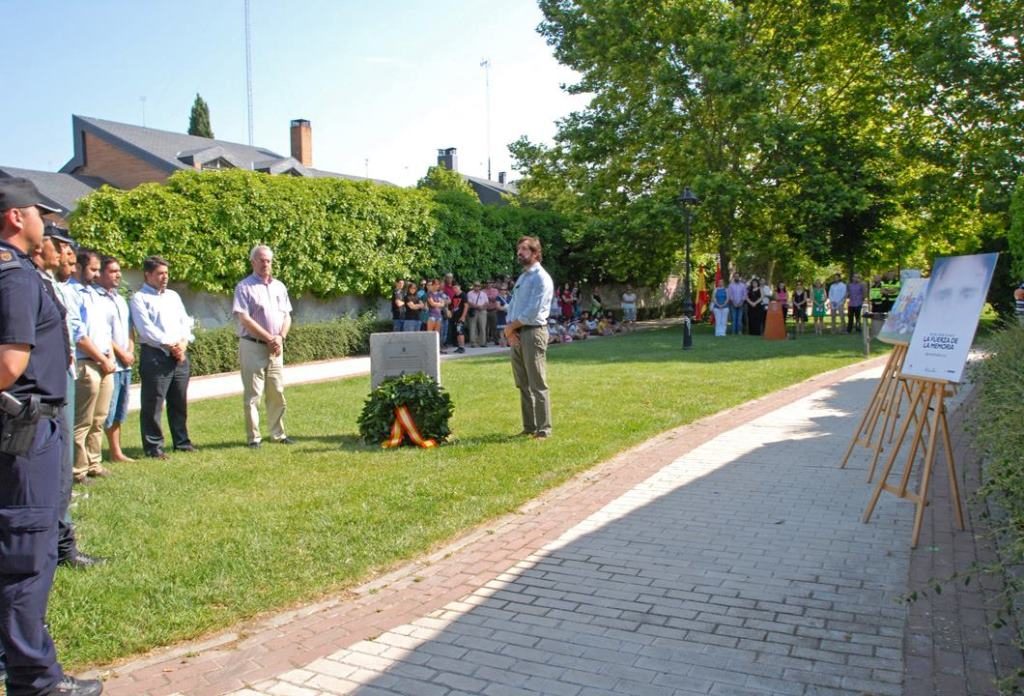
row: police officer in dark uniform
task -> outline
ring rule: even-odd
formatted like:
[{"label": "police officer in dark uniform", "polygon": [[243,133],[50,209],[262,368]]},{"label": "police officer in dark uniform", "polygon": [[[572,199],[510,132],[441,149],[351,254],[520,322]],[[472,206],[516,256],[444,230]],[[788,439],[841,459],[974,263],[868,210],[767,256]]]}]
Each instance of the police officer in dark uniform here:
[{"label": "police officer in dark uniform", "polygon": [[0,645],[6,654],[7,696],[96,696],[102,692],[102,683],[95,680],[78,680],[63,673],[44,621],[57,560],[57,532],[61,501],[61,466],[65,448],[62,412],[66,394],[67,349],[63,321],[57,305],[45,288],[28,255],[43,242],[44,212],[60,212],[48,206],[31,181],[20,178],[0,179]]},{"label": "police officer in dark uniform", "polygon": [[[72,337],[66,332],[69,370],[66,381],[67,385],[66,404],[64,411],[65,435],[66,444],[62,470],[62,513],[58,522],[58,565],[79,569],[86,569],[105,563],[105,559],[84,553],[78,547],[75,530],[70,511],[73,476],[73,439],[75,372],[73,366]],[[44,229],[44,244],[32,258],[48,294],[57,302],[60,313],[66,320],[67,309],[63,303],[61,293],[56,283],[58,279],[52,276],[63,263],[64,246],[74,246],[74,241],[68,234],[68,230],[48,221]]]}]

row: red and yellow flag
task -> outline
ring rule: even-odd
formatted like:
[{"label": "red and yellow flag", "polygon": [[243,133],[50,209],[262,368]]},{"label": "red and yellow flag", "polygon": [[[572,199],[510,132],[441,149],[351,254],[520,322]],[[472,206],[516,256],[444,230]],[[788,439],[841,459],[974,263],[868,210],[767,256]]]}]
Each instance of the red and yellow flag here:
[{"label": "red and yellow flag", "polygon": [[433,448],[438,445],[434,439],[424,439],[418,429],[407,406],[403,405],[395,408],[395,415],[389,439],[382,443],[382,448],[391,448],[400,446],[406,434],[413,443],[423,448]]}]

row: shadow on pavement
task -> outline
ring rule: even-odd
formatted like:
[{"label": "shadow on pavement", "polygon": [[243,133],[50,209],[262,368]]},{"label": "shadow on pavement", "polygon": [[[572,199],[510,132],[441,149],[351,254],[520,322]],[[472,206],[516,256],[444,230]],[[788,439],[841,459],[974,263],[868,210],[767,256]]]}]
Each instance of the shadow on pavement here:
[{"label": "shadow on pavement", "polygon": [[836,468],[876,382],[870,378],[850,379],[725,433],[686,454],[475,593],[425,617],[338,652],[298,672],[305,677],[299,687],[362,694],[564,694],[584,696],[634,694],[902,694],[902,639],[906,609],[897,600],[906,589],[912,505],[883,496],[870,525],[859,522],[871,490],[865,483],[867,452],[857,451],[846,469]]}]

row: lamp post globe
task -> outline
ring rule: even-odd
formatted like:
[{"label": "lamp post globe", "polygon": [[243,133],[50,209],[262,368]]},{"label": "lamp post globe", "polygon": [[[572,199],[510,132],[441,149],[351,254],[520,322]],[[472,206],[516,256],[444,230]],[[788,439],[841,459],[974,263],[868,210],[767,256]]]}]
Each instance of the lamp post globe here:
[{"label": "lamp post globe", "polygon": [[685,241],[685,260],[683,310],[683,350],[689,349],[692,345],[692,326],[694,311],[691,286],[691,233],[692,209],[700,203],[699,199],[687,185],[678,197],[677,201],[682,209],[684,219]]}]

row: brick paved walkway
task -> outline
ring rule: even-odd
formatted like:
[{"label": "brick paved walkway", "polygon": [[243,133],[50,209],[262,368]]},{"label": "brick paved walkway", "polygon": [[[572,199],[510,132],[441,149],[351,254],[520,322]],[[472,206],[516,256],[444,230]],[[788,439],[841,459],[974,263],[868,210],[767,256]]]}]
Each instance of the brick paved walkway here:
[{"label": "brick paved walkway", "polygon": [[909,582],[910,589],[928,592],[910,606],[904,646],[906,658],[905,696],[997,696],[995,681],[1024,668],[1024,657],[1013,643],[1016,627],[1009,624],[998,629],[994,628],[1002,585],[997,577],[972,575],[972,583],[966,584],[962,581],[942,582],[943,592],[937,595],[932,587],[935,579],[946,580],[955,572],[970,573],[973,563],[988,564],[996,560],[997,552],[984,520],[985,505],[970,497],[979,484],[982,465],[979,456],[970,448],[968,438],[955,436],[963,432],[963,413],[962,409],[951,418],[951,428],[954,433],[954,454],[965,499],[965,532],[956,529],[950,510],[948,479],[944,466],[936,467],[930,506],[926,511],[919,547],[912,553]]},{"label": "brick paved walkway", "polygon": [[199,643],[178,647],[106,672],[108,694],[196,695],[435,694],[560,694],[584,696],[635,694],[903,694],[906,609],[898,600],[907,588],[912,505],[884,496],[868,526],[859,522],[870,491],[864,480],[868,453],[857,451],[845,471],[836,466],[867,402],[882,364],[877,359],[866,373],[864,364],[832,373],[661,436],[581,476],[509,516],[477,530],[440,551],[341,597],[265,619]]}]

